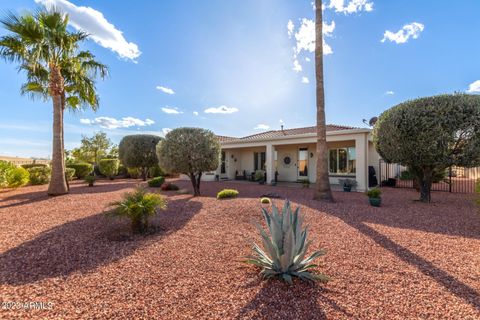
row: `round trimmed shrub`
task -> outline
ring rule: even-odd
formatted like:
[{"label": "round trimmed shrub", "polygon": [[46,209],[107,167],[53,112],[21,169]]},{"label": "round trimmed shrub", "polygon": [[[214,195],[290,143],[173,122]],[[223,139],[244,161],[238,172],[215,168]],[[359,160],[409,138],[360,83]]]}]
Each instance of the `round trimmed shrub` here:
[{"label": "round trimmed shrub", "polygon": [[83,179],[87,176],[91,174],[93,171],[93,165],[88,163],[73,163],[75,164],[71,164],[67,165],[67,168],[70,168],[75,169],[75,176],[79,179]]},{"label": "round trimmed shrub", "polygon": [[30,183],[33,185],[39,185],[48,184],[50,180],[51,172],[51,171],[50,167],[45,167],[39,166],[41,167],[32,167],[28,169],[28,170],[30,177]]},{"label": "round trimmed shrub", "polygon": [[7,172],[6,178],[8,186],[8,187],[13,188],[17,188],[26,185],[29,181],[29,172],[25,169],[21,167],[15,167]]},{"label": "round trimmed shrub", "polygon": [[166,191],[175,191],[179,190],[179,187],[177,185],[167,182],[166,181],[163,185],[162,183],[161,190]]},{"label": "round trimmed shrub", "polygon": [[148,181],[148,185],[151,187],[161,187],[164,182],[165,182],[165,178],[163,177],[156,177]]},{"label": "round trimmed shrub", "polygon": [[261,198],[260,202],[263,204],[270,204],[271,202],[271,201],[268,197],[265,197]]},{"label": "round trimmed shrub", "polygon": [[217,199],[234,198],[236,198],[237,197],[239,193],[237,190],[233,189],[225,189],[217,193]]},{"label": "round trimmed shrub", "polygon": [[28,164],[22,164],[21,167],[28,170],[29,168],[38,167],[47,167],[48,165],[40,163],[36,164],[38,163],[30,163]]},{"label": "round trimmed shrub", "polygon": [[156,166],[158,163],[156,152],[156,145],[161,141],[161,137],[154,135],[141,134],[139,135],[133,135],[125,136],[121,141],[119,145],[119,157],[122,163],[123,164],[128,167],[134,167],[139,168],[144,182],[147,178],[149,168]]},{"label": "round trimmed shrub", "polygon": [[132,167],[128,167],[130,168],[127,168],[127,173],[128,177],[132,178],[133,179],[138,179],[141,175],[139,168]]},{"label": "round trimmed shrub", "polygon": [[0,187],[8,187],[7,176],[8,172],[9,172],[17,167],[12,163],[7,161],[1,160],[0,161]]},{"label": "round trimmed shrub", "polygon": [[67,168],[69,167],[65,168],[65,176],[67,181],[72,181],[75,176],[75,172],[76,172],[74,168]]},{"label": "round trimmed shrub", "polygon": [[116,175],[118,174],[119,160],[117,159],[101,159],[99,162],[99,169],[101,174],[109,178],[109,179],[113,180]]}]

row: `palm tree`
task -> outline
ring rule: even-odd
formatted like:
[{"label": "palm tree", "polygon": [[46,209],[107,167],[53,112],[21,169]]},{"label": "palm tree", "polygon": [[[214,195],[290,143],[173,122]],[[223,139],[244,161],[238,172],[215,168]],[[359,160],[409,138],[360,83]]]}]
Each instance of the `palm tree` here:
[{"label": "palm tree", "polygon": [[323,37],[322,0],[316,0],[315,3],[316,19],[315,30],[316,34],[315,55],[316,89],[317,124],[317,140],[316,153],[317,157],[316,170],[316,183],[314,196],[314,200],[333,201],[333,198],[329,182],[328,163],[328,153],[326,139],[325,101],[324,92],[323,65]]},{"label": "palm tree", "polygon": [[22,95],[28,94],[32,98],[40,97],[45,100],[51,98],[53,106],[52,176],[48,190],[48,195],[59,195],[68,193],[68,187],[65,177],[64,143],[63,120],[65,109],[76,110],[89,107],[94,110],[98,109],[99,102],[95,86],[95,80],[98,76],[105,78],[108,72],[106,66],[96,61],[90,51],[79,51],[79,44],[89,36],[83,32],[71,32],[67,30],[68,20],[68,15],[55,11],[39,10],[33,13],[27,13],[21,16],[10,13],[4,18],[0,22],[11,34],[4,36],[0,38],[0,56],[10,62],[18,63],[18,70],[26,72],[27,80],[21,87]]}]

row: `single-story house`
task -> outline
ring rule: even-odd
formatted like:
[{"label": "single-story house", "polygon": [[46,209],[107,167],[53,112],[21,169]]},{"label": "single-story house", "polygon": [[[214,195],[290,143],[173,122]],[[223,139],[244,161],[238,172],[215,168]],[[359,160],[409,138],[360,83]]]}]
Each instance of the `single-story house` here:
[{"label": "single-story house", "polygon": [[[243,137],[236,137],[218,136],[222,146],[221,157],[221,163],[216,171],[204,174],[204,180],[233,180],[251,177],[256,170],[265,170],[267,184],[273,181],[284,182],[295,182],[308,179],[312,184],[316,179],[316,126],[299,128],[275,130],[260,133]],[[372,130],[367,128],[359,128],[336,125],[327,125],[328,166],[331,184],[339,184],[339,179],[346,178],[355,179],[357,183],[356,191],[364,191],[368,189],[369,179],[373,180],[373,169],[378,175],[379,156],[374,147],[372,140]],[[371,186],[373,181],[369,181]]]}]

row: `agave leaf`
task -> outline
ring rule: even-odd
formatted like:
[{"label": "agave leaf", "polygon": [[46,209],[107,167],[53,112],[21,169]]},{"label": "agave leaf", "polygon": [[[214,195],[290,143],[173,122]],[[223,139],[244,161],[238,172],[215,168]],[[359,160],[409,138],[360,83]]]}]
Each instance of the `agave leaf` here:
[{"label": "agave leaf", "polygon": [[284,253],[283,257],[285,257],[282,266],[282,271],[285,272],[288,270],[293,263],[294,253],[294,248],[295,246],[293,233],[292,226],[290,226],[286,233],[286,236],[284,242]]},{"label": "agave leaf", "polygon": [[283,273],[282,275],[282,279],[288,283],[290,284],[294,284],[293,283],[291,275],[287,274],[288,273]]},{"label": "agave leaf", "polygon": [[306,259],[302,261],[302,264],[306,265],[308,264],[316,258],[321,256],[325,254],[325,251],[321,250],[315,252]]}]

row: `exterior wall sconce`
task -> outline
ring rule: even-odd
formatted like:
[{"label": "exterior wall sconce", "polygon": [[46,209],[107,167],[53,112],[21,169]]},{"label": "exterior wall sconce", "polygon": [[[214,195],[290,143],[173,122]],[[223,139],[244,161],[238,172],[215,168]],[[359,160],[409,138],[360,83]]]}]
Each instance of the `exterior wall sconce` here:
[{"label": "exterior wall sconce", "polygon": [[310,154],[310,158],[313,158],[314,155],[312,151]]}]

